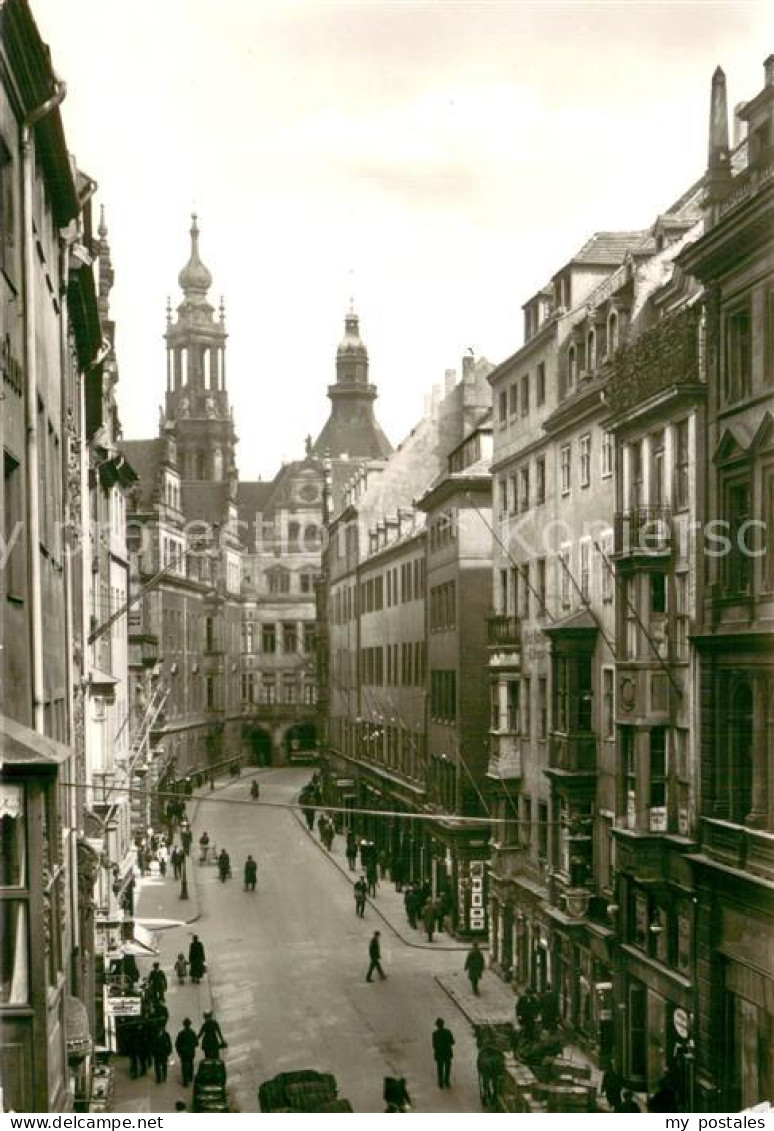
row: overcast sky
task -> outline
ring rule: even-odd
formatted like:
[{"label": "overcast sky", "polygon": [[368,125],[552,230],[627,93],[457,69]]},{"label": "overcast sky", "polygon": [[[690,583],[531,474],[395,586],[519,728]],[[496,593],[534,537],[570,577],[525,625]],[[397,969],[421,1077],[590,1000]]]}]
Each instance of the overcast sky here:
[{"label": "overcast sky", "polygon": [[128,438],[155,435],[164,381],[165,296],[178,303],[177,274],[188,257],[190,210],[199,212],[202,257],[214,276],[213,301],[225,295],[229,334],[228,383],[241,441],[237,461],[243,478],[273,475],[281,459],[299,458],[306,433],[316,436],[328,415],[327,386],[334,378],[335,352],[352,292],[380,396],[376,409],[389,438],[398,443],[421,414],[423,396],[469,348],[497,363],[521,344],[521,306],[596,229],[646,227],[704,171],[710,78],[718,63],[727,71],[730,104],[748,99],[763,86],[763,60],[774,48],[774,6],[767,2],[567,3],[268,0],[30,0],[68,94],[63,110],[68,142],[81,167],[97,180],[106,207],[116,276],[112,310],[117,322],[121,415]]}]

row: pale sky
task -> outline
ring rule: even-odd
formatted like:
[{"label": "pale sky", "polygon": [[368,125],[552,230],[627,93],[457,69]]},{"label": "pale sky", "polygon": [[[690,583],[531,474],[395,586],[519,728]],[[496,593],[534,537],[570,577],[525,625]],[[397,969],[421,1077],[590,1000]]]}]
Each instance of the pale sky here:
[{"label": "pale sky", "polygon": [[521,305],[598,229],[647,227],[705,170],[710,77],[719,63],[727,73],[730,106],[753,96],[763,86],[763,59],[774,50],[774,6],[767,2],[566,3],[265,0],[31,0],[33,11],[69,93],[62,109],[69,145],[80,167],[100,183],[98,199],[107,209],[116,280],[113,296],[120,370],[119,403],[126,437],[155,436],[164,387],[165,296],[178,303],[177,273],[188,258],[190,210],[199,212],[202,257],[215,278],[210,300],[225,296],[229,334],[228,385],[241,441],[237,458],[242,478],[273,475],[282,459],[300,458],[306,433],[316,436],[324,423],[345,310],[353,292],[379,395],[376,413],[394,444],[417,422],[425,394],[470,348],[497,364],[522,344]]}]

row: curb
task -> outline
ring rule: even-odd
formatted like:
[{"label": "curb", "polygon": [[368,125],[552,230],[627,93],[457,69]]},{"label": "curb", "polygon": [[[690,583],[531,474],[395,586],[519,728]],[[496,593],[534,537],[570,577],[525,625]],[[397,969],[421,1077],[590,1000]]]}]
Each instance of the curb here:
[{"label": "curb", "polygon": [[[480,1020],[475,1020],[462,998],[453,991],[453,989],[446,985],[444,975],[433,975],[436,982],[474,1029],[478,1025],[486,1024]],[[507,1020],[512,1020],[508,1017]]]},{"label": "curb", "polygon": [[[460,953],[470,949],[466,944],[458,943],[453,945],[418,942],[405,936],[372,898],[368,895],[367,903],[390,929],[400,941],[410,948],[431,951],[451,952]],[[292,810],[294,816],[303,830],[324,856],[348,882],[350,886],[354,886],[354,882],[350,877],[349,870],[344,868],[335,857],[327,851],[308,828],[305,821],[297,810]]]}]

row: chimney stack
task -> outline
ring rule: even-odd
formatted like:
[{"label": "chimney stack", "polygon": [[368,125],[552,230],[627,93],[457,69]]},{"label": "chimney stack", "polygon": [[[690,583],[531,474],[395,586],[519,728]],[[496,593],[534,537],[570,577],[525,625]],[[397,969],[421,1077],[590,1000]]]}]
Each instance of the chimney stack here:
[{"label": "chimney stack", "polygon": [[718,169],[727,161],[729,146],[728,116],[726,78],[722,69],[718,66],[715,71],[712,78],[709,139],[708,165],[710,169]]},{"label": "chimney stack", "polygon": [[447,368],[445,371],[444,395],[447,396],[451,393],[455,386],[456,382],[456,370]]},{"label": "chimney stack", "polygon": [[774,54],[771,54],[764,62],[764,85],[768,87],[774,86]]},{"label": "chimney stack", "polygon": [[466,353],[462,359],[462,368],[463,382],[467,383],[473,380],[475,368],[475,358],[472,354]]}]

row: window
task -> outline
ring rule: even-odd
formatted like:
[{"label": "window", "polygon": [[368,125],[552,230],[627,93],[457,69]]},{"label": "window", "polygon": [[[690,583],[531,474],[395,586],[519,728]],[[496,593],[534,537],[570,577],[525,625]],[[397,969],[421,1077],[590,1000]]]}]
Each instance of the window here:
[{"label": "window", "polygon": [[541,407],[545,402],[546,385],[545,378],[545,364],[541,362],[537,365],[536,378],[536,404]]},{"label": "window", "polygon": [[590,372],[596,369],[597,360],[596,353],[596,332],[592,329],[587,333],[586,346],[586,352],[587,370]]},{"label": "window", "polygon": [[530,378],[529,374],[524,374],[521,379],[521,413],[522,417],[527,415],[529,413],[530,405]]},{"label": "window", "polygon": [[515,515],[518,511],[518,492],[517,477],[514,475],[509,478],[510,498],[510,513]]},{"label": "window", "polygon": [[8,452],[4,452],[4,494],[3,553],[5,557],[5,581],[6,597],[18,600],[23,600],[26,587],[25,583],[23,525],[24,520],[20,465]]},{"label": "window", "polygon": [[255,677],[253,672],[248,673],[243,673],[241,679],[241,683],[242,699],[243,703],[251,704],[254,702],[255,690]]},{"label": "window", "polygon": [[569,689],[568,685],[569,669],[567,657],[557,657],[555,664],[555,729],[562,733],[566,733],[568,728],[569,710]]},{"label": "window", "polygon": [[518,382],[514,382],[510,385],[509,394],[509,407],[510,415],[513,416],[517,415],[518,411]]},{"label": "window", "polygon": [[282,645],[284,654],[292,654],[296,652],[298,648],[298,634],[296,622],[286,622],[282,624]]},{"label": "window", "polygon": [[282,681],[282,701],[287,704],[295,703],[297,699],[297,683],[295,674],[291,673],[284,673]]},{"label": "window", "polygon": [[639,634],[637,588],[637,577],[631,577],[624,580],[623,587],[623,603],[625,646],[625,659],[634,660],[638,658],[639,648]]},{"label": "window", "polygon": [[601,476],[604,478],[612,476],[614,468],[614,441],[613,434],[608,431],[604,431],[602,436],[601,453]]},{"label": "window", "polygon": [[589,540],[585,539],[580,542],[580,587],[582,599],[586,602],[589,602],[590,592],[590,555],[591,545]]},{"label": "window", "polygon": [[453,722],[456,717],[456,671],[432,671],[431,676],[431,717],[438,722]]},{"label": "window", "polygon": [[619,319],[616,311],[611,311],[608,319],[607,328],[607,350],[608,356],[611,356],[617,351],[619,343]]},{"label": "window", "polygon": [[499,516],[502,519],[506,517],[508,508],[508,483],[506,479],[502,479],[498,481],[499,506],[498,510]]},{"label": "window", "polygon": [[269,593],[275,595],[282,594],[286,594],[290,592],[290,574],[285,569],[269,571],[267,574]]},{"label": "window", "polygon": [[532,728],[531,695],[532,682],[530,677],[525,677],[523,681],[522,696],[522,733],[530,736]]},{"label": "window", "polygon": [[498,403],[498,419],[501,426],[505,425],[507,421],[508,409],[508,395],[506,390],[502,390],[499,394]]},{"label": "window", "polygon": [[314,590],[314,574],[309,572],[302,572],[300,575],[300,592],[304,594],[311,594]]},{"label": "window", "polygon": [[531,841],[532,811],[532,803],[531,798],[521,797],[521,811],[522,815],[519,830],[519,842],[524,848],[529,849]]},{"label": "window", "polygon": [[274,654],[276,651],[276,625],[272,623],[265,623],[262,627],[262,651],[266,654]]},{"label": "window", "polygon": [[614,669],[606,666],[602,671],[603,723],[603,738],[610,740],[615,738],[615,707],[614,684]]},{"label": "window", "polygon": [[264,704],[271,704],[276,702],[276,677],[272,674],[264,674],[261,679],[261,702]]},{"label": "window", "polygon": [[627,820],[627,825],[630,829],[636,827],[636,814],[637,810],[636,797],[636,755],[635,732],[631,727],[620,727],[623,792],[624,808]]},{"label": "window", "polygon": [[675,575],[675,655],[678,660],[685,660],[688,656],[689,615],[688,604],[688,573],[680,573]]},{"label": "window", "polygon": [[576,382],[578,365],[577,360],[577,353],[576,348],[573,344],[568,351],[567,372],[567,392],[569,393],[573,391]]},{"label": "window", "polygon": [[650,498],[653,506],[660,507],[666,503],[665,488],[665,446],[664,433],[661,429],[651,437],[651,485]]},{"label": "window", "polygon": [[541,457],[536,460],[535,467],[535,503],[538,505],[545,503],[546,492],[545,471],[545,458]]},{"label": "window", "polygon": [[507,692],[506,704],[507,708],[507,730],[516,733],[520,733],[521,729],[521,688],[519,680],[511,680],[506,684]]},{"label": "window", "polygon": [[546,611],[546,558],[538,558],[536,561],[536,584],[538,604],[538,615],[544,615]]},{"label": "window", "polygon": [[544,802],[540,802],[538,806],[538,855],[541,860],[546,860],[548,857],[548,805]]},{"label": "window", "polygon": [[643,489],[642,449],[640,440],[629,444],[629,473],[630,479],[629,496],[629,506],[631,510],[636,510],[641,506]]},{"label": "window", "polygon": [[580,438],[579,443],[580,469],[580,486],[584,488],[589,486],[591,482],[591,434],[586,434]]},{"label": "window", "polygon": [[650,576],[650,610],[652,615],[664,615],[667,611],[667,592],[666,575],[662,573],[652,573]]},{"label": "window", "polygon": [[725,349],[726,349],[724,383],[725,400],[730,403],[750,395],[751,389],[752,346],[751,337],[751,318],[749,309],[742,309],[728,316],[726,322]]},{"label": "window", "polygon": [[559,587],[561,598],[561,605],[563,609],[569,609],[571,604],[570,595],[570,559],[571,547],[565,544],[560,550],[558,555]]},{"label": "window", "polygon": [[677,510],[685,510],[689,504],[689,425],[687,420],[676,424],[674,432],[675,460],[674,505]]},{"label": "window", "polygon": [[744,534],[751,516],[750,509],[750,489],[748,484],[736,482],[727,487],[727,497],[726,515],[728,526],[727,536],[731,543],[729,550],[724,559],[726,572],[726,590],[733,594],[744,594],[749,592],[751,580],[751,564],[753,560],[746,546]]},{"label": "window", "polygon": [[15,274],[15,264],[14,249],[16,237],[15,208],[15,174],[14,163],[10,152],[0,139],[0,269],[13,281]]},{"label": "window", "polygon": [[656,727],[651,729],[649,739],[649,748],[650,758],[649,773],[650,777],[649,785],[650,827],[652,831],[665,830],[667,826],[667,733],[665,727]]},{"label": "window", "polygon": [[548,681],[546,677],[542,676],[538,680],[538,738],[542,740],[546,740],[548,733]]},{"label": "window", "polygon": [[30,1000],[30,985],[28,959],[28,906],[25,900],[3,900],[0,904],[0,917],[2,928],[0,935],[0,1005],[26,1005]]},{"label": "window", "polygon": [[530,500],[530,470],[527,464],[519,470],[520,498],[520,504],[519,508],[522,512],[529,510]]},{"label": "window", "polygon": [[530,564],[528,561],[521,564],[519,588],[520,586],[520,602],[518,610],[520,616],[528,620],[530,613]]},{"label": "window", "polygon": [[560,450],[560,487],[562,495],[568,495],[571,489],[571,452],[570,445],[563,445]]},{"label": "window", "polygon": [[303,625],[303,653],[310,654],[314,652],[316,640],[316,635],[315,624],[312,622],[305,622]]}]

